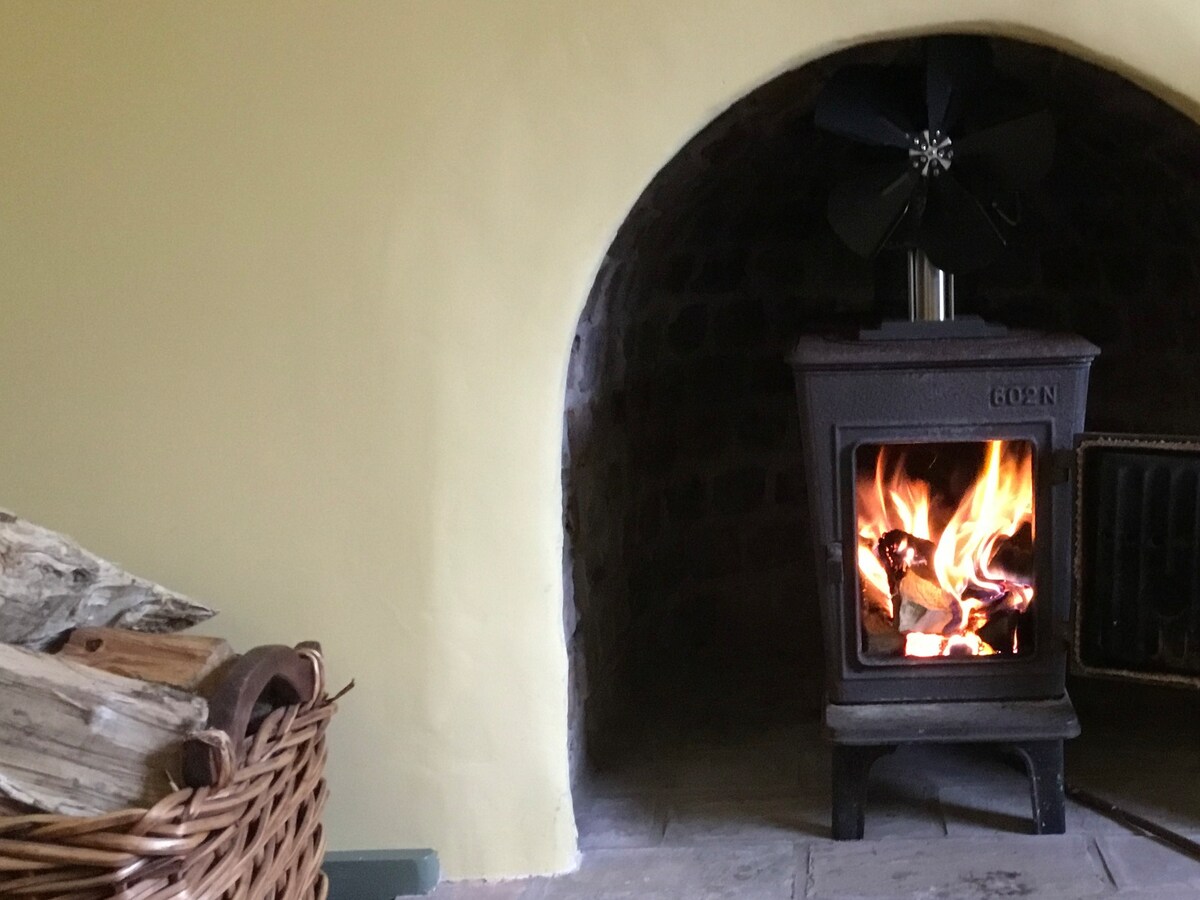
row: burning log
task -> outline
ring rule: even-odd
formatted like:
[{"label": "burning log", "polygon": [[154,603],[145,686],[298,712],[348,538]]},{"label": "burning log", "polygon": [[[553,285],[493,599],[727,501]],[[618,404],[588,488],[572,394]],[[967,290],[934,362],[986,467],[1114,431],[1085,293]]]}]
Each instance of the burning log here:
[{"label": "burning log", "polygon": [[930,540],[919,538],[896,528],[884,534],[879,540],[875,550],[886,572],[893,595],[897,593],[901,581],[911,569],[915,569],[924,577],[931,581],[935,580],[932,566],[936,545]]},{"label": "burning log", "polygon": [[1001,609],[991,614],[985,624],[979,628],[977,632],[981,639],[1001,654],[1011,654],[1016,652],[1016,639],[1020,613],[1014,609]]},{"label": "burning log", "polygon": [[875,607],[869,607],[864,613],[863,622],[868,652],[874,656],[893,656],[901,654],[904,644],[904,637],[898,630],[896,621],[890,614],[886,614]]},{"label": "burning log", "polygon": [[954,621],[957,603],[936,581],[925,577],[914,569],[910,569],[901,579],[897,589],[898,605],[897,624],[900,632],[916,631],[935,634],[940,633]]}]

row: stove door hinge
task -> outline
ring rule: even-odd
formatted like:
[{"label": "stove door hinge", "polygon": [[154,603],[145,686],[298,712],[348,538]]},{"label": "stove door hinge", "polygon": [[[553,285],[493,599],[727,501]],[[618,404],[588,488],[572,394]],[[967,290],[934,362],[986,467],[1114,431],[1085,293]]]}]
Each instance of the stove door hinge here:
[{"label": "stove door hinge", "polygon": [[841,587],[844,577],[842,546],[840,542],[832,542],[826,545],[826,576],[829,584]]},{"label": "stove door hinge", "polygon": [[1070,482],[1073,478],[1076,458],[1076,453],[1074,449],[1059,449],[1052,452],[1051,459],[1051,485],[1058,485]]},{"label": "stove door hinge", "polygon": [[1063,619],[1054,620],[1053,633],[1056,643],[1064,650],[1069,652],[1073,649],[1074,637],[1073,623],[1069,620]]}]

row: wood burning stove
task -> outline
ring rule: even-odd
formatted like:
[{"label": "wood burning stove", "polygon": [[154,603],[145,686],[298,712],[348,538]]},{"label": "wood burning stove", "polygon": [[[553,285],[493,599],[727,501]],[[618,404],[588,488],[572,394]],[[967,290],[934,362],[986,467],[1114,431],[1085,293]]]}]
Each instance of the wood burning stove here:
[{"label": "wood burning stove", "polygon": [[[861,838],[867,774],[873,760],[899,743],[919,741],[1004,742],[1025,759],[1031,778],[1035,827],[1040,834],[1064,831],[1062,742],[1079,730],[1065,687],[1071,593],[1072,517],[1071,453],[1083,425],[1089,368],[1098,348],[1081,338],[1012,331],[973,320],[892,322],[852,338],[805,337],[792,354],[803,433],[826,650],[827,731],[834,744],[833,829],[836,839]],[[949,303],[914,304],[942,315]]]}]

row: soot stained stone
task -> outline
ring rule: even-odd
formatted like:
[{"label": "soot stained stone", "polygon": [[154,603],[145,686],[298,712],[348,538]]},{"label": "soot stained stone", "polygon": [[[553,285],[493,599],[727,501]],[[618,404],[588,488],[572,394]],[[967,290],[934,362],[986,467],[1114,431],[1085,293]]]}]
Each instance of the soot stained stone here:
[{"label": "soot stained stone", "polygon": [[702,517],[707,510],[707,490],[704,482],[699,476],[692,476],[668,487],[665,492],[666,509],[671,520],[675,522],[693,521]]},{"label": "soot stained stone", "polygon": [[797,471],[785,471],[777,474],[774,483],[774,501],[781,506],[798,506],[803,502],[805,494],[804,489],[804,475],[797,467]]},{"label": "soot stained stone", "polygon": [[715,477],[712,484],[714,509],[719,513],[728,515],[747,512],[760,504],[765,494],[766,472],[761,466],[746,466],[727,471]]},{"label": "soot stained stone", "polygon": [[781,410],[768,407],[747,407],[737,414],[736,431],[739,441],[745,446],[756,449],[778,449],[786,440],[789,418],[792,413],[790,408]]},{"label": "soot stained stone", "polygon": [[676,432],[684,456],[691,459],[709,459],[724,448],[729,442],[731,430],[727,416],[721,410],[708,406],[686,412],[677,423]]},{"label": "soot stained stone", "polygon": [[719,307],[713,315],[713,325],[714,341],[720,347],[741,348],[755,345],[763,340],[766,325],[762,305],[751,298]]},{"label": "soot stained stone", "polygon": [[[694,397],[701,402],[711,402],[731,399],[739,396],[744,389],[747,369],[747,361],[744,356],[731,354],[695,360],[685,367],[680,373],[684,383],[688,385]],[[780,367],[787,374],[785,367],[780,362]]]},{"label": "soot stained stone", "polygon": [[1094,254],[1086,248],[1075,245],[1067,245],[1051,249],[1042,254],[1042,268],[1045,285],[1050,288],[1067,290],[1082,285],[1095,285],[1098,280],[1098,273]]},{"label": "soot stained stone", "polygon": [[678,293],[684,290],[692,277],[695,267],[695,259],[690,253],[674,253],[667,264],[663,278],[663,288],[672,293]]},{"label": "soot stained stone", "polygon": [[1190,296],[1195,294],[1197,289],[1196,271],[1192,259],[1187,253],[1176,251],[1164,255],[1156,266],[1157,290],[1170,296],[1174,299],[1178,296]]},{"label": "soot stained stone", "polygon": [[795,564],[799,559],[807,559],[804,555],[809,552],[809,534],[806,523],[801,517],[795,516],[772,521],[760,526],[751,533],[747,546],[747,562],[752,566],[768,569],[780,566]]},{"label": "soot stained stone", "polygon": [[674,551],[691,579],[705,579],[735,574],[741,570],[742,562],[737,529],[713,524],[700,527],[681,537]]},{"label": "soot stained stone", "polygon": [[706,304],[696,303],[683,307],[667,327],[667,340],[672,349],[678,353],[690,353],[699,349],[703,344],[707,331],[709,312]]},{"label": "soot stained stone", "polygon": [[793,375],[780,355],[780,358],[772,358],[753,360],[747,370],[747,386],[752,393],[765,395],[774,394],[790,394],[793,388]]},{"label": "soot stained stone", "polygon": [[678,455],[678,444],[675,434],[668,429],[661,427],[647,431],[643,445],[643,460],[646,472],[655,475],[662,475],[669,472]]},{"label": "soot stained stone", "polygon": [[691,285],[696,291],[704,293],[725,293],[733,290],[739,286],[745,276],[747,260],[745,251],[726,251],[709,257],[703,265],[700,272]]},{"label": "soot stained stone", "polygon": [[1116,246],[1109,249],[1103,256],[1105,272],[1113,289],[1122,294],[1130,296],[1138,294],[1145,290],[1148,274],[1148,268],[1146,254],[1142,248]]}]

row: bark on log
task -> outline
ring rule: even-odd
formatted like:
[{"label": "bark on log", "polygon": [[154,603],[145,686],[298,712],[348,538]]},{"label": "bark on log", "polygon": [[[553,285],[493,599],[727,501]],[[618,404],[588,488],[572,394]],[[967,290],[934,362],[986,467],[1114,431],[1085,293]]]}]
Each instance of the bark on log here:
[{"label": "bark on log", "polygon": [[215,611],[151,582],[132,575],[84,549],[67,537],[0,510],[0,641],[36,649],[45,649],[64,633],[76,627],[105,625],[143,632],[162,633],[180,630],[212,617]]},{"label": "bark on log", "polygon": [[152,804],[170,791],[172,777],[178,784],[182,742],[189,733],[205,726],[208,713],[205,700],[175,689],[106,673],[52,656],[0,644],[0,796],[52,813],[87,816]]},{"label": "bark on log", "polygon": [[233,648],[224,639],[191,635],[164,635],[142,634],[117,629],[88,627],[76,629],[59,652],[59,657],[97,669],[126,677],[169,685],[207,697],[206,685],[224,669],[224,664],[234,658]]}]

